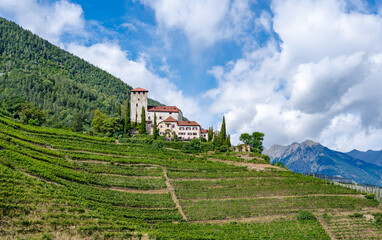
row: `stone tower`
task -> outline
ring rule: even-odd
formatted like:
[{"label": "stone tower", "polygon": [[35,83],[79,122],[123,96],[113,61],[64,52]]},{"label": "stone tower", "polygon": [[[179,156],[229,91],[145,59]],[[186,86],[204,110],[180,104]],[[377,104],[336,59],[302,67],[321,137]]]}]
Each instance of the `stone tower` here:
[{"label": "stone tower", "polygon": [[137,117],[137,123],[141,123],[142,106],[143,107],[144,107],[146,114],[146,119],[148,115],[147,108],[147,102],[148,98],[147,96],[148,90],[143,89],[138,87],[130,91],[130,116],[131,122],[135,122],[136,120],[136,115]]}]

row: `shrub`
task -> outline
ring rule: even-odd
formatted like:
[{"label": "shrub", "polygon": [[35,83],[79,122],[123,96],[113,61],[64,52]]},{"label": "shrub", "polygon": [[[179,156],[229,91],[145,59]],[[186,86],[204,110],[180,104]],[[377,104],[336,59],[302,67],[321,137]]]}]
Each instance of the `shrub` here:
[{"label": "shrub", "polygon": [[276,166],[284,168],[284,164],[280,162],[274,162],[273,165]]},{"label": "shrub", "polygon": [[368,194],[364,196],[366,197],[364,198],[371,199],[375,199],[375,195],[373,194]]},{"label": "shrub", "polygon": [[376,217],[375,218],[375,222],[377,226],[382,226],[382,216],[380,215]]},{"label": "shrub", "polygon": [[222,145],[221,147],[220,145],[219,151],[222,152],[227,152],[229,147],[226,145]]},{"label": "shrub", "polygon": [[188,143],[184,144],[183,145],[181,149],[182,152],[187,153],[195,153],[200,152],[201,149],[199,140],[198,139],[194,139],[192,140]]},{"label": "shrub", "polygon": [[162,149],[163,147],[163,142],[161,141],[154,141],[152,145],[154,148],[158,149]]},{"label": "shrub", "polygon": [[328,222],[330,222],[330,220],[334,217],[326,213],[324,213],[322,217]]},{"label": "shrub", "polygon": [[301,221],[311,220],[313,221],[317,221],[317,219],[314,215],[314,214],[310,212],[305,210],[301,210],[301,212],[300,210],[297,216],[297,219]]},{"label": "shrub", "polygon": [[349,217],[354,218],[362,218],[365,216],[363,214],[359,213],[354,213],[350,215],[349,216]]}]

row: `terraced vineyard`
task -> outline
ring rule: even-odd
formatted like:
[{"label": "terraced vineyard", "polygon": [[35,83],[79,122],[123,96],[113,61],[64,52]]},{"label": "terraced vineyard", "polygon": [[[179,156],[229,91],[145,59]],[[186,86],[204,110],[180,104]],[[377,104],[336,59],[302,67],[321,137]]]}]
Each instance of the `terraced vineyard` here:
[{"label": "terraced vineyard", "polygon": [[[382,239],[382,228],[375,223],[376,216],[382,212],[376,200],[366,198],[360,192],[338,186],[322,180],[262,164],[233,163],[216,155],[193,156],[143,143],[116,144],[114,139],[87,136],[62,130],[26,126],[0,116],[0,238],[11,239],[71,239],[123,239],[127,238],[138,239],[329,239],[360,239],[365,238]],[[300,221],[295,217],[300,210],[310,210],[320,221]],[[355,213],[365,214],[360,218],[353,218],[348,216]]]}]

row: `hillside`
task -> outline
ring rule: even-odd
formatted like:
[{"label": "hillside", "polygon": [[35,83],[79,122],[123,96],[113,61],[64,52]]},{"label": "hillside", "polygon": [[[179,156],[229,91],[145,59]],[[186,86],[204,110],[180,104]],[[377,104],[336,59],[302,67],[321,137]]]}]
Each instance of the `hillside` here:
[{"label": "hillside", "polygon": [[[77,112],[81,113],[86,124],[90,124],[92,111],[98,109],[109,115],[116,114],[118,110],[118,105],[128,99],[131,87],[112,75],[61,49],[34,34],[3,18],[0,18],[0,104],[14,96],[18,96],[25,100],[34,104],[41,109],[45,110],[48,116],[48,126],[69,126],[74,116]],[[159,103],[149,99],[149,105],[158,105]]]},{"label": "hillside", "polygon": [[355,149],[351,151],[346,153],[348,155],[353,157],[364,161],[370,163],[377,165],[382,166],[382,150],[378,151],[369,150],[367,151],[360,151]]},{"label": "hillside", "polygon": [[[116,144],[113,139],[86,136],[63,130],[22,125],[0,115],[0,207],[1,211],[0,238],[63,239],[166,239],[336,239],[365,239],[373,236],[377,239],[382,238],[382,232],[373,219],[377,217],[381,210],[376,200],[366,198],[358,192],[315,178],[299,174],[266,164],[257,164],[255,159],[243,159],[238,156],[204,153],[197,156],[185,154],[178,151],[160,147],[160,143],[131,139],[125,144]],[[310,210],[320,221],[296,219],[299,210]],[[353,218],[354,213],[361,217]]]},{"label": "hillside", "polygon": [[352,179],[358,183],[365,183],[380,186],[382,186],[382,166],[378,166],[355,158],[343,153],[336,151],[330,149],[312,141],[308,140],[300,144],[296,143],[286,146],[275,145],[263,152],[271,158],[271,162],[281,162],[291,170],[300,173],[317,173],[326,175]]}]

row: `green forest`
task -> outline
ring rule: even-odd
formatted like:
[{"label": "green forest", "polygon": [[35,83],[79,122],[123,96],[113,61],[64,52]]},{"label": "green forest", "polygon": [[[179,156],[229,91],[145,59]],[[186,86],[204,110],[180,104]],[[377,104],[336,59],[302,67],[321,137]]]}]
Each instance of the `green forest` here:
[{"label": "green forest", "polygon": [[[80,115],[85,126],[91,126],[92,112],[97,109],[111,117],[117,114],[119,105],[129,98],[131,87],[112,75],[76,56],[54,45],[4,18],[0,18],[0,102],[3,108],[8,109],[20,105],[29,104],[29,111],[37,111],[33,107],[42,110],[46,115],[46,121],[45,125],[55,127],[70,127],[76,114]],[[149,99],[149,105],[160,105],[156,101]],[[21,113],[23,107],[19,106]]]}]

